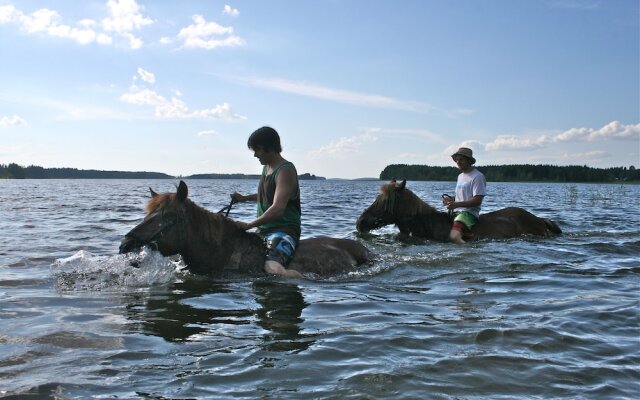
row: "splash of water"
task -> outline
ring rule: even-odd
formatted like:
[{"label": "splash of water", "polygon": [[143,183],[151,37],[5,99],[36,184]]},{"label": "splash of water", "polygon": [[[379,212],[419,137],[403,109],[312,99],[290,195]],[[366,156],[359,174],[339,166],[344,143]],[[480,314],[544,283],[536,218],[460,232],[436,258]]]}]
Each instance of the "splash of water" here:
[{"label": "splash of water", "polygon": [[69,257],[61,259],[57,259],[51,267],[52,275],[56,289],[63,291],[91,291],[140,289],[158,285],[164,285],[173,281],[176,273],[181,267],[182,261],[163,257],[159,252],[144,248],[138,252],[108,256],[98,256],[86,251],[81,250]]}]

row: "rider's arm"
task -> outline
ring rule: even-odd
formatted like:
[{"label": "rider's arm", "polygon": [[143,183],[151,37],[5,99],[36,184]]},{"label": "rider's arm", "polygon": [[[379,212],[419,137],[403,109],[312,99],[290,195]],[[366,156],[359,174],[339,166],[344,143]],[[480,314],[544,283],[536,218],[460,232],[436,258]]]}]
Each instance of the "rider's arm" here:
[{"label": "rider's arm", "polygon": [[448,209],[453,210],[453,209],[462,207],[469,208],[476,207],[480,206],[483,200],[484,196],[482,195],[475,195],[477,196],[473,196],[471,199],[464,201],[456,202],[454,201],[448,204]]},{"label": "rider's arm", "polygon": [[257,194],[246,195],[246,196],[239,193],[237,192],[233,192],[235,193],[231,194],[231,198],[236,202],[242,202],[253,201],[253,202],[257,201]]},{"label": "rider's arm", "polygon": [[273,204],[259,217],[247,224],[246,229],[250,229],[264,224],[277,219],[282,216],[289,200],[291,198],[295,195],[297,178],[295,169],[291,168],[282,168],[279,172],[276,178],[276,189],[274,195]]}]

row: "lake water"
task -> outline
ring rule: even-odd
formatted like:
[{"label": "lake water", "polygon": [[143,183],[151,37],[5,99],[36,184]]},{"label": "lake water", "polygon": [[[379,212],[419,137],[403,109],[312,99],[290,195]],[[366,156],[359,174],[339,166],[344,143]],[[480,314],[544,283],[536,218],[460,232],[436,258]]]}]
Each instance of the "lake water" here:
[{"label": "lake water", "polygon": [[[180,261],[164,258],[151,251],[125,256],[117,255],[121,237],[142,219],[149,186],[158,191],[175,191],[174,180],[3,180],[0,189],[0,397],[67,399],[103,398],[134,399],[393,399],[638,398],[640,383],[640,185],[613,185],[489,183],[483,212],[515,204],[557,221],[565,233],[556,239],[525,238],[481,242],[458,246],[400,237],[392,226],[364,235],[355,234],[355,219],[376,197],[381,182],[301,181],[303,208],[303,237],[326,235],[358,239],[377,256],[374,264],[350,274],[326,280],[290,280],[268,276],[216,279],[194,276],[181,271]],[[188,180],[191,199],[214,212],[228,203],[230,192],[254,193],[257,182],[253,180]],[[430,204],[439,206],[441,193],[453,192],[454,182],[408,182],[408,186]],[[230,217],[247,220],[254,214],[253,205],[243,203],[234,207]],[[134,258],[141,267],[129,267]]]}]

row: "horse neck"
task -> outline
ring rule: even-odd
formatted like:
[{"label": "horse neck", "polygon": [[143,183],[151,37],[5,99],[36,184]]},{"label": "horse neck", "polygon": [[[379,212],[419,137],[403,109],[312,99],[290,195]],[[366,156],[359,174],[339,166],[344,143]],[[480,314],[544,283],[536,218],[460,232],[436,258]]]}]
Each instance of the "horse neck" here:
[{"label": "horse neck", "polygon": [[441,212],[429,205],[412,192],[408,191],[405,195],[409,198],[405,201],[405,205],[400,205],[403,214],[399,216],[397,224],[400,230],[418,236],[425,237],[432,239],[442,240],[442,237],[447,238],[450,227],[449,218],[447,212]]},{"label": "horse neck", "polygon": [[220,214],[211,212],[188,200],[187,211],[190,229],[188,242],[185,247],[183,254],[184,257],[199,265],[206,265],[209,271],[232,267],[234,262],[234,256],[238,254],[244,254],[243,260],[253,254],[262,254],[261,241],[256,234],[247,233],[232,220]]}]

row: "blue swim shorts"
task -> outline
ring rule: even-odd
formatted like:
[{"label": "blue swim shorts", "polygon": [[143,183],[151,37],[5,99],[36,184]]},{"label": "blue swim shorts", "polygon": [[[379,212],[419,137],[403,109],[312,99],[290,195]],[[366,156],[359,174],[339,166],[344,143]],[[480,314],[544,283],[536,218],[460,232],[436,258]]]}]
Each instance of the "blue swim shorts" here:
[{"label": "blue swim shorts", "polygon": [[292,258],[295,251],[297,242],[292,236],[282,232],[272,232],[264,234],[263,236],[266,247],[266,260],[275,261],[284,266],[288,264]]}]

